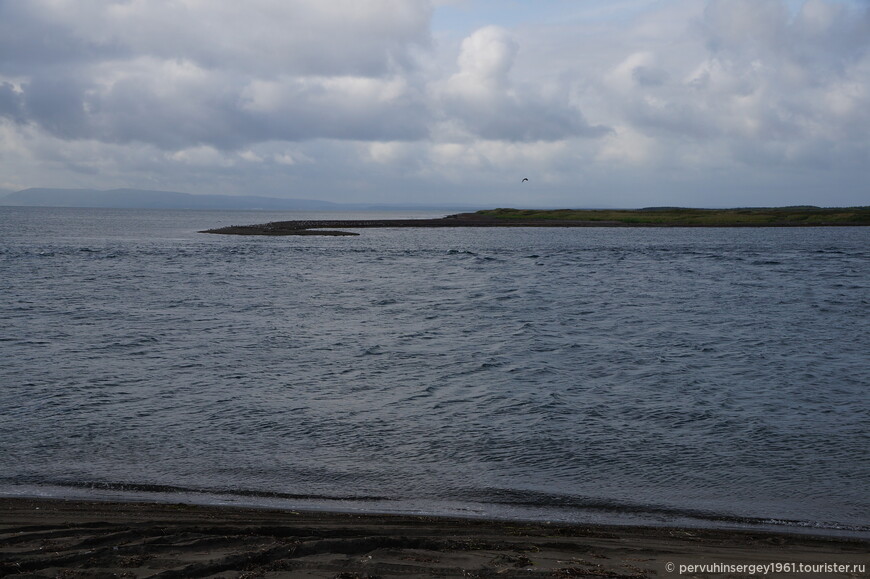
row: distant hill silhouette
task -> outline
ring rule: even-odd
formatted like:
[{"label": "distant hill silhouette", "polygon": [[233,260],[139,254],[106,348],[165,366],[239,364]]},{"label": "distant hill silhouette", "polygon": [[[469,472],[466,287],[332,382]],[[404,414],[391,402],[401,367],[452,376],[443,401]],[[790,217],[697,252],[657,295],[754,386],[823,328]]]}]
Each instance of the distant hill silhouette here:
[{"label": "distant hill silhouette", "polygon": [[90,189],[75,189],[32,188],[9,193],[0,198],[1,205],[57,207],[128,208],[157,209],[215,209],[238,210],[320,210],[341,209],[341,204],[324,201],[301,199],[285,199],[255,196],[195,195],[181,192],[131,189],[98,190]]}]

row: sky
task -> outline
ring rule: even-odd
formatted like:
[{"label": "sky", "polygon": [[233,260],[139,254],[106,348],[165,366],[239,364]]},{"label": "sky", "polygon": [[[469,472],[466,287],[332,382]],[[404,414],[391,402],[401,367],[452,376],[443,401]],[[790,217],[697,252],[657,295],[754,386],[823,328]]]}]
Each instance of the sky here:
[{"label": "sky", "polygon": [[870,0],[245,0],[0,0],[0,190],[34,187],[159,189],[195,193],[261,195],[342,202],[471,204],[518,207],[718,207],[800,205],[841,206],[870,204]]}]

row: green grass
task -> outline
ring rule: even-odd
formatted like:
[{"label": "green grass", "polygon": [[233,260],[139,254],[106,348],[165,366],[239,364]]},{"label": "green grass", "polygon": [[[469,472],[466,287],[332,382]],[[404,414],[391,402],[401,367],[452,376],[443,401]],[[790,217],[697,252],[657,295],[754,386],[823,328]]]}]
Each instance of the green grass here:
[{"label": "green grass", "polygon": [[746,225],[870,225],[870,206],[841,208],[822,208],[810,206],[793,206],[776,208],[695,209],[691,208],[656,207],[633,210],[576,210],[572,209],[546,210],[501,208],[479,211],[476,214],[511,220],[539,220],[607,221],[637,224],[717,226]]}]

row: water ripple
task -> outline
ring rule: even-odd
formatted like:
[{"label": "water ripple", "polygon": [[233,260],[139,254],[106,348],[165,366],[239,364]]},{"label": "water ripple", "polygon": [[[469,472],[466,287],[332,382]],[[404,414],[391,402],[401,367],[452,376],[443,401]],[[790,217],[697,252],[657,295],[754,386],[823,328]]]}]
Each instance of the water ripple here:
[{"label": "water ripple", "polygon": [[308,500],[381,500],[412,509],[447,501],[541,509],[538,516],[611,510],[660,517],[797,521],[865,527],[870,506],[859,481],[870,479],[867,316],[870,299],[870,241],[867,228],[742,230],[370,230],[358,238],[247,239],[195,235],[202,217],[155,213],[151,223],[106,228],[130,232],[103,239],[84,213],[53,234],[23,230],[9,213],[3,231],[22,231],[0,244],[2,303],[0,389],[0,485],[86,487],[107,492],[198,493]]}]

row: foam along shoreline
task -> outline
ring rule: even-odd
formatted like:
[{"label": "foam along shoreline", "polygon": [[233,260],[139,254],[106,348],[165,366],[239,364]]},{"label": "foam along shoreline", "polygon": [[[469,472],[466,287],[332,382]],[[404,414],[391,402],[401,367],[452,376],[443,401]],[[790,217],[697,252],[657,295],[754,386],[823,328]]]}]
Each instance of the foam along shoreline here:
[{"label": "foam along shoreline", "polygon": [[[203,576],[242,577],[482,577],[605,577],[628,578],[679,576],[680,566],[708,564],[756,566],[758,576],[763,565],[810,565],[815,571],[801,576],[867,577],[870,572],[870,540],[755,531],[597,526],[407,516],[275,510],[171,504],[100,502],[54,499],[0,498],[0,576],[41,577],[70,576],[185,577]],[[742,577],[750,571],[733,568],[732,572]],[[714,576],[700,571],[693,576]]]}]

